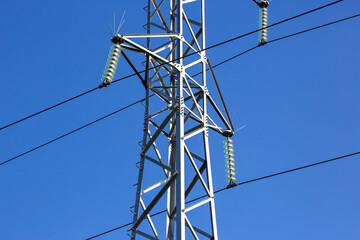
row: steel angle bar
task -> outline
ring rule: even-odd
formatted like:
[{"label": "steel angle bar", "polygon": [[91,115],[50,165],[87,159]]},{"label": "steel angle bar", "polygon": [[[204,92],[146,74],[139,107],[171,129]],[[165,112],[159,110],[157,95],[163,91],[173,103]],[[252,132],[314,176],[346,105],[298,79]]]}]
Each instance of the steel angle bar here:
[{"label": "steel angle bar", "polygon": [[[156,239],[159,239],[159,237],[155,227],[151,218],[150,215],[148,215],[146,216],[149,223],[155,236],[156,236]],[[146,208],[146,207],[142,199],[140,197],[140,203],[144,211]]]},{"label": "steel angle bar", "polygon": [[139,230],[136,230],[135,232],[140,235],[146,238],[153,240],[159,240],[159,238],[156,238],[150,235]]},{"label": "steel angle bar", "polygon": [[187,25],[192,37],[195,42],[197,47],[198,47],[198,50],[201,50],[201,48],[193,31],[189,21],[186,15],[184,10],[183,9],[182,13],[185,21]]},{"label": "steel angle bar", "polygon": [[131,67],[136,74],[140,79],[144,86],[148,85],[147,84],[145,80],[140,74],[138,70],[136,68],[132,63],[125,53],[123,52],[125,51],[121,51],[121,53],[125,59]]},{"label": "steel angle bar", "polygon": [[126,43],[130,45],[143,51],[144,54],[148,54],[153,58],[157,60],[161,61],[165,64],[169,64],[168,65],[177,69],[175,65],[176,64],[174,64],[170,62],[166,59],[156,54],[144,47],[140,45],[125,37],[122,37],[122,40]]},{"label": "steel angle bar", "polygon": [[179,38],[179,34],[175,33],[160,34],[160,33],[158,34],[125,34],[121,35],[122,37],[131,38],[153,38],[166,37],[166,38],[170,37],[174,37]]},{"label": "steel angle bar", "polygon": [[223,129],[218,126],[217,125],[214,121],[209,115],[208,118],[213,125],[207,124],[207,126],[209,126],[210,128],[210,126],[219,130],[221,130]]},{"label": "steel angle bar", "polygon": [[216,86],[216,88],[220,97],[220,99],[226,114],[229,122],[231,126],[231,129],[230,129],[233,133],[234,129],[234,128],[228,111],[224,100],[219,86],[214,72],[209,59],[207,59],[207,62],[213,79]]},{"label": "steel angle bar", "polygon": [[195,65],[203,62],[203,61],[201,58],[183,67],[186,69],[187,69]]},{"label": "steel angle bar", "polygon": [[121,44],[121,47],[124,49],[135,52],[139,53],[143,53],[144,52],[136,48],[131,47],[125,44]]},{"label": "steel angle bar", "polygon": [[[195,175],[194,177],[188,186],[185,192],[185,198],[187,198],[193,188],[199,179],[198,175]],[[202,174],[206,168],[207,164],[208,163],[204,162],[203,163],[200,168],[199,171]]]},{"label": "steel angle bar", "polygon": [[200,88],[203,89],[204,87],[198,83],[198,82],[193,79],[193,77],[186,73],[185,74],[188,79],[189,79],[196,85]]},{"label": "steel angle bar", "polygon": [[[154,121],[150,119],[149,121],[152,125],[158,129],[160,128]],[[168,138],[169,138],[169,134],[164,130],[162,130],[162,133]]]},{"label": "steel angle bar", "polygon": [[176,124],[176,118],[175,118],[171,128],[169,132],[169,136],[172,136],[175,130]]},{"label": "steel angle bar", "polygon": [[[208,114],[207,116],[211,123],[215,124],[214,125],[213,127],[214,127],[220,130],[221,128],[217,126],[217,125]],[[203,110],[201,106],[200,105],[199,107],[202,112]],[[210,126],[212,125],[208,125],[206,126]],[[195,93],[194,95],[196,95]]]},{"label": "steel angle bar", "polygon": [[207,95],[207,97],[210,103],[213,107],[216,112],[225,125],[229,130],[232,130],[232,128],[229,124],[226,119],[223,115],[218,107],[210,95]]},{"label": "steel angle bar", "polygon": [[149,66],[150,58],[149,54],[146,54],[146,58],[145,71],[146,71],[145,74],[145,79],[146,83],[145,87],[148,88],[149,80]]},{"label": "steel angle bar", "polygon": [[[164,75],[161,75],[162,80],[163,79],[171,75],[172,72],[173,74],[173,71],[170,71],[170,72]],[[151,83],[152,85],[160,80],[159,79],[159,78],[153,81],[151,79]],[[164,85],[165,86],[160,86],[163,87],[172,88],[172,86],[168,86]],[[151,78],[154,79],[156,76],[155,75]],[[153,86],[150,87],[154,88],[153,87],[157,88],[159,87]]]},{"label": "steel angle bar", "polygon": [[[164,163],[161,156],[160,152],[157,147],[155,142],[154,141],[152,145],[157,157],[158,157],[160,163],[164,164]],[[152,136],[150,132],[150,130],[148,130],[148,135],[151,140]],[[168,178],[167,170],[166,172],[164,169],[164,173],[167,178]]]},{"label": "steel angle bar", "polygon": [[144,155],[148,150],[152,144],[160,134],[161,132],[165,127],[176,111],[178,104],[175,104],[173,107],[173,109],[171,111],[160,126],[159,130],[158,128],[157,130],[152,137],[147,143],[143,150],[141,151],[140,155]]},{"label": "steel angle bar", "polygon": [[199,239],[194,229],[186,215],[184,215],[185,217],[185,221],[187,226],[190,230],[193,236],[196,240],[200,240]]},{"label": "steel angle bar", "polygon": [[[190,23],[197,25],[200,27],[202,27],[202,24],[197,21],[194,20],[189,18],[190,19],[188,19]],[[175,13],[174,15],[177,17],[178,15]]]},{"label": "steel angle bar", "polygon": [[183,4],[192,3],[190,2],[198,1],[196,0],[183,0],[182,3]]},{"label": "steel angle bar", "polygon": [[184,134],[185,136],[190,133],[198,129],[203,128],[203,124],[200,124],[196,126],[189,129],[184,132]]},{"label": "steel angle bar", "polygon": [[160,52],[166,49],[171,47],[173,41],[170,41],[154,49],[151,50],[155,53],[156,53]]},{"label": "steel angle bar", "polygon": [[174,171],[175,173],[175,170],[164,164],[160,162],[149,156],[145,155],[145,158],[155,164],[159,166],[164,169],[168,170],[168,171],[173,173]]},{"label": "steel angle bar", "polygon": [[[159,67],[157,66],[155,61],[153,60],[152,59],[151,63],[153,66],[155,70],[155,73],[151,79],[151,87],[155,82],[157,82],[152,80],[157,76],[158,77],[157,80],[158,82],[159,81],[161,86],[163,87],[167,85],[164,82],[163,78],[164,78],[170,75],[169,72],[166,68],[164,68],[168,73],[168,74],[163,77],[160,73],[161,67]],[[169,96],[170,94],[166,88],[163,88],[164,92]]]},{"label": "steel angle bar", "polygon": [[195,171],[198,176],[199,179],[208,196],[210,197],[211,195],[207,185],[204,180],[196,164],[193,159],[189,150],[190,149],[188,149],[186,144],[184,144],[185,151]]},{"label": "steel angle bar", "polygon": [[200,234],[212,240],[213,238],[213,236],[202,230],[194,226],[193,225],[193,229]]},{"label": "steel angle bar", "polygon": [[161,67],[157,65],[155,61],[152,58],[151,61],[150,61],[152,65],[154,70],[155,70],[153,75],[150,80],[150,81],[154,83],[153,80],[156,78],[154,77],[158,77],[158,79],[163,79],[163,75],[162,77],[160,73]]},{"label": "steel angle bar", "polygon": [[190,93],[186,90],[186,86],[182,86],[182,89],[183,91],[186,95],[191,97]]},{"label": "steel angle bar", "polygon": [[[195,185],[196,183],[199,179],[198,175],[196,174],[186,189],[185,193],[185,197],[186,199]],[[199,170],[201,174],[202,173],[203,173],[207,166],[207,164],[204,159],[200,158],[200,157],[193,153],[191,153],[192,156],[197,159],[203,162],[203,163]],[[169,217],[172,217],[176,212],[176,206],[171,212],[169,215]]]},{"label": "steel angle bar", "polygon": [[170,179],[166,179],[162,180],[156,183],[145,189],[141,191],[141,194],[144,194],[160,186],[168,181]]},{"label": "steel angle bar", "polygon": [[[217,125],[213,119],[208,115],[207,116],[208,118],[212,124],[213,124],[215,125],[206,124],[207,127],[210,127],[218,130],[222,132],[223,129],[218,126]],[[202,111],[204,110],[200,107],[202,106],[199,106],[200,110]]]},{"label": "steel angle bar", "polygon": [[[223,129],[217,126],[217,125],[212,118],[208,115],[207,116],[210,121],[210,122],[214,124],[214,126],[209,124],[206,124],[206,126],[216,130],[220,133],[222,134],[223,133]],[[185,117],[191,117],[190,113],[189,111]],[[202,122],[199,118],[195,120],[198,121],[196,122],[202,123]],[[203,109],[198,105],[201,111],[203,111]],[[194,108],[191,108],[192,112]],[[194,118],[190,118],[194,120],[196,119]],[[196,95],[195,93],[194,96]]]},{"label": "steel angle bar", "polygon": [[153,86],[150,88],[156,88],[160,89],[164,88],[169,89],[174,89],[178,87],[176,86]]},{"label": "steel angle bar", "polygon": [[225,128],[225,130],[219,127],[214,127],[216,126],[210,125],[208,123],[207,127],[218,133],[223,134],[226,130]]},{"label": "steel angle bar", "polygon": [[[195,185],[199,178],[197,174],[196,174],[186,189],[185,193],[185,197],[186,199]],[[207,164],[204,159],[200,158],[200,157],[193,153],[191,153],[192,156],[197,159],[202,161],[203,163],[199,170],[202,174],[203,173],[207,166]],[[173,216],[176,212],[176,207],[170,212],[169,217],[173,217]]]},{"label": "steel angle bar", "polygon": [[171,12],[173,16],[177,16],[175,12],[175,11],[177,8],[178,3],[176,2],[173,7],[172,7],[170,12]]},{"label": "steel angle bar", "polygon": [[186,212],[188,212],[205,204],[209,202],[214,198],[212,197],[208,197],[208,198],[201,201],[197,203],[192,205],[184,210]]},{"label": "steel angle bar", "polygon": [[183,42],[194,51],[194,54],[196,54],[200,56],[201,57],[202,57],[201,53],[203,52],[197,50],[192,46],[193,44],[192,45],[189,43],[183,38],[181,38],[182,43]]},{"label": "steel angle bar", "polygon": [[[156,66],[156,62],[159,64],[157,67],[160,67],[160,70],[162,68],[168,72],[169,73],[173,71],[173,70],[168,69],[166,65],[161,63],[158,59],[153,59],[156,61],[154,63],[151,63],[155,66],[154,67]],[[167,58],[167,57],[163,59],[167,59],[165,60],[168,61]]]},{"label": "steel angle bar", "polygon": [[171,99],[170,96],[163,92],[155,88],[151,88],[151,92],[152,91],[160,98],[165,102],[168,104],[170,104]]},{"label": "steel angle bar", "polygon": [[151,14],[150,18],[151,20],[160,8],[164,2],[166,0],[162,0],[155,9],[153,13]]},{"label": "steel angle bar", "polygon": [[132,230],[136,230],[137,228],[148,214],[149,214],[152,209],[161,198],[168,188],[173,182],[179,174],[178,172],[175,172],[170,178],[169,180],[158,193],[151,202],[148,206],[136,221],[131,228]]},{"label": "steel angle bar", "polygon": [[189,112],[200,121],[202,122],[202,118],[201,118],[194,113],[194,112],[189,109],[191,108],[189,108],[185,105],[184,104],[184,108]]},{"label": "steel angle bar", "polygon": [[[195,109],[196,105],[196,103],[198,103],[202,97],[202,95],[199,95],[198,97],[197,95],[196,102],[194,101],[193,105],[189,108],[193,111]],[[185,115],[184,120],[184,122],[185,124],[190,116],[190,112],[189,112]]]},{"label": "steel angle bar", "polygon": [[192,157],[202,162],[205,162],[205,159],[200,157],[201,156],[196,155],[195,153],[191,152]]},{"label": "steel angle bar", "polygon": [[[186,102],[193,99],[191,98],[193,97],[189,96],[185,98],[184,97],[184,102]],[[200,96],[198,95],[202,96],[203,94],[203,92],[201,91],[198,92],[193,95],[196,96]]]},{"label": "steel angle bar", "polygon": [[[166,107],[153,114],[149,116],[149,119],[154,118],[160,114],[170,109],[169,105],[168,107],[167,105]],[[153,125],[155,125],[154,123]]]},{"label": "steel angle bar", "polygon": [[[200,30],[196,33],[195,38],[197,39],[201,36],[202,32],[202,28],[200,28]],[[184,50],[183,56],[187,56],[187,55],[191,48],[188,46],[185,51]],[[190,43],[191,47],[192,46],[195,44],[195,40],[192,40]]]},{"label": "steel angle bar", "polygon": [[168,29],[160,25],[153,22],[151,22],[151,25],[160,29],[168,33],[169,34],[177,34],[175,32],[171,31]]},{"label": "steel angle bar", "polygon": [[151,1],[156,9],[157,7],[158,9],[157,11],[156,11],[159,17],[159,18],[163,25],[163,27],[169,30],[169,27],[168,27],[164,18],[160,9],[159,10],[159,5],[157,4],[156,0],[151,0]]},{"label": "steel angle bar", "polygon": [[161,69],[164,69],[167,73],[171,72],[173,71],[171,71],[167,68],[157,62],[153,59],[151,59],[151,63],[153,67],[154,71],[154,75],[152,76],[151,81],[153,81],[156,76],[161,79],[163,79],[163,77],[160,73]]},{"label": "steel angle bar", "polygon": [[[217,127],[207,124],[206,126],[211,129],[218,133],[223,134],[224,132],[222,128]],[[190,118],[195,121],[199,123],[203,123],[203,122],[198,120],[198,119],[190,115],[189,118]]]},{"label": "steel angle bar", "polygon": [[177,47],[179,42],[181,41],[179,39],[178,41],[174,41],[175,43],[173,49],[170,51],[169,52],[166,56],[165,58],[168,59],[175,51],[176,47]]},{"label": "steel angle bar", "polygon": [[196,99],[195,98],[195,97],[187,80],[185,76],[184,81],[189,91],[190,95],[191,96],[196,107],[198,112],[201,117],[202,119],[203,117],[203,113],[200,109],[200,107]]},{"label": "steel angle bar", "polygon": [[198,89],[196,90],[201,89],[203,88],[201,87],[200,87],[197,85],[191,82],[189,82],[190,87],[193,88]]},{"label": "steel angle bar", "polygon": [[200,133],[205,131],[207,129],[204,127],[201,128],[188,134],[184,136],[184,140],[186,140]]}]

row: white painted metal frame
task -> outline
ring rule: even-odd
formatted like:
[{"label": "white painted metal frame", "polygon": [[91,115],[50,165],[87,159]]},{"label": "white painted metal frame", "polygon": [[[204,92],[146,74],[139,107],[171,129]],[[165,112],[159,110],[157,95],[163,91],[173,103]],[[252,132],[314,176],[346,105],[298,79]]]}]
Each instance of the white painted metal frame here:
[{"label": "white painted metal frame", "polygon": [[[146,58],[146,72],[143,78],[125,54],[126,60],[137,74],[145,86],[146,96],[143,139],[141,145],[138,179],[135,204],[133,208],[133,223],[129,236],[132,238],[158,239],[165,235],[167,240],[184,240],[187,235],[198,240],[200,235],[209,239],[218,240],[213,187],[212,178],[208,134],[208,128],[226,136],[232,136],[234,131],[213,71],[205,53],[205,0],[148,0],[148,5],[144,8],[147,12],[148,22],[144,25],[147,30],[147,34],[132,34],[120,35],[124,51],[131,51],[144,54]],[[159,229],[154,221],[150,216],[151,210],[158,205],[161,199],[167,193],[167,202],[166,229]],[[207,230],[201,229],[193,225],[196,221],[189,216],[188,212],[192,212],[207,204],[210,213],[200,219],[204,220],[210,217]],[[207,68],[209,68],[221,99],[224,115],[210,95],[207,86]],[[203,190],[207,197],[190,205],[186,205],[186,199],[194,189],[196,185]],[[160,168],[161,179],[153,182],[143,182],[148,166]],[[186,14],[184,5],[197,4],[199,13],[192,17]],[[200,135],[202,150],[192,148],[188,141]],[[190,175],[184,173],[187,166],[192,169],[194,173],[187,187],[184,179]],[[152,104],[149,96],[153,93],[163,102],[162,106]],[[161,151],[158,147],[161,138],[168,142],[167,152]],[[197,78],[188,74],[195,68],[201,69],[201,75]],[[146,48],[133,40],[146,39],[147,43]],[[213,108],[216,116],[210,117],[207,112],[209,107]],[[147,194],[157,192],[150,198],[146,198]],[[190,230],[186,236],[186,227]],[[214,117],[220,120],[217,124]],[[167,4],[170,9],[163,7]],[[147,228],[142,226],[147,223]],[[167,20],[164,16],[169,16]]]}]

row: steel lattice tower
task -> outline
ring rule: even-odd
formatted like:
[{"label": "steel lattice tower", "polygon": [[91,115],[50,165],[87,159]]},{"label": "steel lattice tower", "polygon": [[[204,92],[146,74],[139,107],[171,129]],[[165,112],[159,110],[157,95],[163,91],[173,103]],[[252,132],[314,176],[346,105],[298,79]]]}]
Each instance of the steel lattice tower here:
[{"label": "steel lattice tower", "polygon": [[[218,240],[211,166],[209,144],[209,129],[228,137],[232,136],[234,132],[232,124],[213,71],[205,53],[205,0],[148,0],[148,5],[144,9],[147,13],[147,34],[128,34],[115,36],[115,40],[122,44],[122,55],[145,85],[146,96],[143,138],[141,143],[140,160],[138,164],[139,171],[135,204],[132,211],[134,215],[130,234],[131,239],[159,239],[166,235],[167,240],[183,240],[188,236],[193,239],[200,239],[199,236],[214,240]],[[142,76],[133,63],[125,53],[127,50],[145,55],[145,76]],[[167,209],[167,215],[162,224],[150,217],[151,213],[159,204],[161,209]],[[217,97],[221,103],[221,109],[210,94],[207,85],[207,72],[211,75],[211,79],[215,84]],[[199,227],[189,215],[202,207],[200,214],[204,214],[204,204],[208,206]],[[197,201],[186,204],[187,199],[195,190],[197,195],[205,193],[207,197]],[[135,41],[146,40],[146,48]],[[191,16],[186,14],[186,9],[191,9]],[[151,175],[150,180],[145,177]],[[160,179],[154,182],[154,178]]]}]

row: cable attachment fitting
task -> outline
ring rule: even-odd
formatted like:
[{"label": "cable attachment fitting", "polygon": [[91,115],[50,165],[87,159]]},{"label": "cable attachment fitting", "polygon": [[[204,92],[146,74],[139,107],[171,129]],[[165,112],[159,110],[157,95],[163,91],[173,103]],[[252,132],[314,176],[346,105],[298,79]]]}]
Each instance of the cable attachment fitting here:
[{"label": "cable attachment fitting", "polygon": [[268,22],[268,11],[267,7],[269,6],[269,1],[267,0],[261,0],[258,4],[260,8],[259,13],[260,17],[259,18],[259,26],[261,30],[259,32],[259,42],[260,40],[259,46],[265,45],[267,42],[268,36],[267,32]]},{"label": "cable attachment fitting", "polygon": [[226,187],[228,188],[235,187],[236,185],[236,175],[235,170],[236,172],[235,166],[234,149],[233,140],[228,137],[224,142],[225,163],[226,171],[227,182],[229,182],[229,185]]},{"label": "cable attachment fitting", "polygon": [[102,83],[99,86],[99,88],[106,87],[111,84],[114,77],[122,50],[121,44],[123,41],[120,35],[116,35],[118,36],[114,36],[111,40],[113,44],[112,45],[109,52],[107,62],[101,79]]}]

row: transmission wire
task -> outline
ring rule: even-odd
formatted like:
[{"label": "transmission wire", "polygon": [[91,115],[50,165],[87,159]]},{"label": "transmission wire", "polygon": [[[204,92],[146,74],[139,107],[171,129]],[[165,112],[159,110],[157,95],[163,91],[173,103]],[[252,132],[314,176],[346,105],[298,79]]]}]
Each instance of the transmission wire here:
[{"label": "transmission wire", "polygon": [[47,142],[29,150],[18,155],[0,163],[0,166],[4,164],[8,163],[20,157],[30,153],[49,144],[59,140],[78,131],[107,118],[126,109],[135,105],[141,102],[146,100],[146,98],[142,98],[144,99],[139,100],[128,105],[113,112],[95,120],[80,127],[67,133],[60,136]]},{"label": "transmission wire", "polygon": [[[227,59],[223,60],[223,61],[218,63],[211,67],[213,68],[213,69],[232,60],[241,56],[258,48],[258,47],[265,46],[271,43],[275,42],[302,34],[308,32],[322,28],[328,26],[345,21],[349,20],[353,18],[360,17],[360,14],[357,14],[352,16],[334,21],[326,24],[320,25],[319,26],[308,29],[291,34],[281,37],[268,41],[267,44],[263,45],[257,45]],[[203,72],[200,72],[192,76],[193,77],[197,76]],[[208,67],[207,71],[211,70]]]},{"label": "transmission wire", "polygon": [[[87,124],[61,136],[45,143],[25,152],[5,161],[0,163],[0,166],[4,164],[12,161],[18,158],[36,150],[69,135],[78,131],[97,122],[113,115],[125,109],[145,100],[145,98],[142,99],[137,101],[123,108],[109,114],[92,122]],[[342,19],[325,24],[312,28],[302,31],[288,35],[269,41],[268,44],[274,42],[282,40],[291,37],[304,33],[324,27],[354,18],[360,16],[360,14],[358,14]],[[255,49],[260,46],[256,46],[227,59],[213,66],[213,68],[217,67],[238,57]],[[200,72],[196,74],[191,77],[194,77],[198,75],[202,73]],[[155,94],[151,95],[149,96],[151,97],[155,95]],[[208,68],[207,71],[209,70]]]},{"label": "transmission wire", "polygon": [[[101,87],[96,87],[63,101],[54,105],[37,112],[15,121],[4,126],[0,127],[0,131],[33,117],[48,111],[54,108],[76,99],[80,97],[88,94],[100,88]],[[154,69],[163,65],[194,55],[202,52],[222,45],[239,39],[247,36],[262,30],[265,28],[261,28],[236,37],[230,39],[211,46],[203,49],[199,51],[191,53],[187,55],[173,60],[156,66],[148,69],[149,70]],[[266,28],[270,28],[275,26],[289,21],[311,13],[322,9],[341,2],[344,0],[339,0],[334,2],[333,2],[314,9],[308,11],[281,21],[270,25]],[[134,73],[113,81],[112,84],[134,76],[138,74]],[[139,74],[148,71],[144,70],[139,72]]]},{"label": "transmission wire", "polygon": [[[353,153],[334,158],[323,161],[318,162],[311,164],[279,172],[261,177],[249,180],[235,184],[237,185],[232,188],[236,187],[247,184],[267,179],[277,176],[297,171],[316,166],[324,164],[338,160],[354,156],[360,154],[360,152],[357,152]],[[119,229],[132,225],[132,222],[126,224],[121,226],[96,235],[89,238],[86,238],[86,240],[90,240],[101,236]],[[207,196],[208,195],[204,195],[186,202],[186,204],[189,203],[199,200]],[[223,191],[231,189],[231,188],[225,187],[214,191],[214,194],[216,194]],[[151,215],[149,216],[152,217],[166,212],[168,210],[164,210]]]}]

